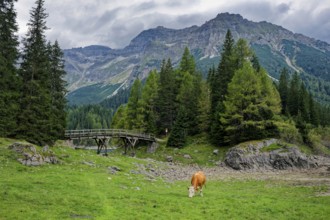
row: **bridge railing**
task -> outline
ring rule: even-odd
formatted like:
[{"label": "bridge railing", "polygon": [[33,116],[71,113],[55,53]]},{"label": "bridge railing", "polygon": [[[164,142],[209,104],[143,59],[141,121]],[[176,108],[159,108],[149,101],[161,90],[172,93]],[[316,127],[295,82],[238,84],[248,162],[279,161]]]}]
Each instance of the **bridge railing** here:
[{"label": "bridge railing", "polygon": [[65,133],[65,137],[70,139],[89,138],[93,138],[102,136],[105,137],[136,137],[150,140],[155,139],[154,135],[148,134],[138,131],[134,130],[114,129],[82,129],[80,130],[66,130]]}]

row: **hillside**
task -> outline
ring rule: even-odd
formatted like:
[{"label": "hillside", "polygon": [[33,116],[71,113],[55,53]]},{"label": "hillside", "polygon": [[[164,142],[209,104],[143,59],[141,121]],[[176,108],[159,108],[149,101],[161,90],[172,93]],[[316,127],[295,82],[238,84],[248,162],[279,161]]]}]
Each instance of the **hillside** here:
[{"label": "hillside", "polygon": [[330,44],[294,33],[279,26],[266,22],[252,22],[236,14],[221,13],[215,18],[200,26],[194,26],[179,30],[165,28],[160,26],[156,28],[143,31],[131,41],[129,45],[122,49],[113,49],[102,46],[91,46],[83,48],[76,48],[64,51],[65,55],[68,87],[69,91],[68,99],[71,104],[97,103],[114,94],[121,88],[130,86],[136,77],[144,79],[152,69],[159,69],[162,59],[171,58],[173,65],[178,64],[185,47],[188,46],[195,58],[198,68],[205,76],[209,68],[218,64],[226,31],[230,29],[235,40],[242,38],[246,39],[255,51],[261,64],[273,78],[278,79],[280,70],[285,67],[291,70],[299,72],[307,87],[319,101],[330,104]]}]

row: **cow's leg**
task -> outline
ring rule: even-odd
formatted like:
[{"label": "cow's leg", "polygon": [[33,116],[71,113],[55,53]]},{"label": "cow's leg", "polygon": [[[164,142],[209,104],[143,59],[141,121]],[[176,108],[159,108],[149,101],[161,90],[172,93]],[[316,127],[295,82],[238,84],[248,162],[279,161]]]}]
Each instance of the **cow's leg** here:
[{"label": "cow's leg", "polygon": [[203,191],[202,193],[203,187],[200,187],[200,196],[203,197]]}]

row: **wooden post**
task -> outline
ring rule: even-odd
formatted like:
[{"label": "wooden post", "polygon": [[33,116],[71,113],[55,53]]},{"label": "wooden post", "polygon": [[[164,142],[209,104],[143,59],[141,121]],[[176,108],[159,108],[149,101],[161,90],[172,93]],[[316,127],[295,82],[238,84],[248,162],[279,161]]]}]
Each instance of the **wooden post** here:
[{"label": "wooden post", "polygon": [[105,151],[105,154],[103,155],[107,156],[108,155],[107,152],[107,145],[110,138],[96,138],[98,137],[94,138],[95,141],[98,147],[97,152],[97,154],[100,154],[102,149],[106,150]]},{"label": "wooden post", "polygon": [[130,148],[134,150],[134,148],[139,139],[140,138],[134,137],[123,137],[122,139],[124,143],[125,150],[124,154],[126,155],[127,153],[127,149]]}]

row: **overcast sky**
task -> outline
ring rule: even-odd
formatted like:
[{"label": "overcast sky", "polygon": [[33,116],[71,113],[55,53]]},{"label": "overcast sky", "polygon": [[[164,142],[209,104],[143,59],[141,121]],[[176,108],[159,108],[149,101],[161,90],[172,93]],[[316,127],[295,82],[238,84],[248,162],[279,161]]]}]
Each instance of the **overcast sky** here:
[{"label": "overcast sky", "polygon": [[[215,18],[218,13],[228,12],[242,15],[243,17],[256,22],[263,21],[267,21],[279,25],[296,33],[300,33],[330,43],[330,0],[227,0],[46,0],[45,6],[48,14],[47,26],[51,29],[47,31],[47,36],[49,40],[53,41],[57,39],[63,49],[75,47],[82,47],[90,45],[104,45],[113,48],[122,48],[128,45],[132,39],[144,30],[160,26],[177,29],[197,25],[199,26],[211,19]],[[16,10],[18,14],[19,35],[24,36],[27,30],[26,25],[30,17],[29,13],[32,7],[35,7],[35,0],[19,0],[16,4]]]}]

